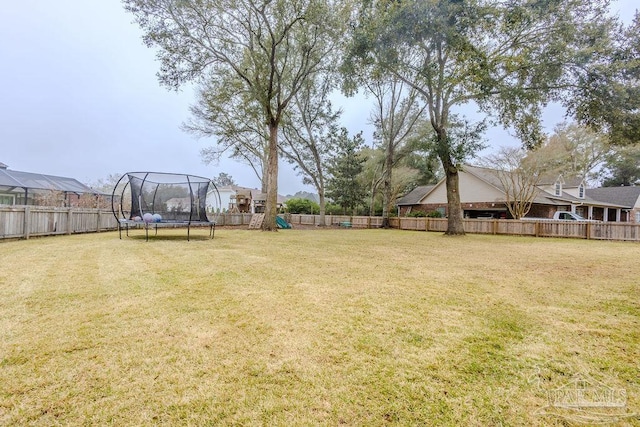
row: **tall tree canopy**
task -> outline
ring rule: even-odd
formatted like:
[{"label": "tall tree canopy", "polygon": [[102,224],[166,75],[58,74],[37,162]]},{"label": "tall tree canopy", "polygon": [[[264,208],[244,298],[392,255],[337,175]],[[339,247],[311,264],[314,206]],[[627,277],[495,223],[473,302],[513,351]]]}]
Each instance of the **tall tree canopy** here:
[{"label": "tall tree canopy", "polygon": [[288,111],[283,126],[284,141],[281,145],[281,151],[283,155],[290,163],[294,164],[294,168],[303,178],[303,183],[313,185],[319,195],[319,204],[320,224],[325,224],[325,212],[326,202],[325,198],[327,169],[329,159],[334,150],[338,133],[338,120],[342,111],[333,111],[329,97],[333,83],[333,75],[329,73],[317,73],[306,81],[301,90],[294,96],[293,105]]},{"label": "tall tree canopy", "polygon": [[[380,73],[389,74],[406,83],[420,93],[427,105],[427,113],[435,134],[435,147],[445,172],[448,203],[448,235],[464,234],[458,186],[458,171],[462,160],[455,153],[469,152],[471,147],[461,147],[450,133],[453,112],[459,107],[474,101],[480,110],[506,127],[512,127],[527,146],[534,146],[542,140],[540,110],[551,100],[568,101],[575,88],[583,84],[581,78],[586,65],[593,63],[610,45],[610,34],[616,26],[608,14],[608,0],[548,0],[532,2],[528,0],[495,1],[489,0],[408,0],[400,2],[389,0],[363,0],[358,11],[350,51],[343,67],[346,76],[358,74],[355,69],[375,66]],[[354,90],[347,78],[346,91]]]},{"label": "tall tree canopy", "polygon": [[267,197],[263,230],[276,230],[277,181],[278,167],[278,131],[283,115],[309,75],[321,68],[325,56],[331,53],[334,48],[340,13],[333,9],[333,4],[328,0],[223,0],[211,1],[189,0],[123,0],[126,9],[134,14],[144,33],[144,41],[151,47],[157,47],[160,64],[159,81],[170,88],[177,88],[188,82],[207,83],[218,91],[207,93],[216,103],[230,108],[240,102],[248,102],[256,106],[269,135],[266,179]]},{"label": "tall tree canopy", "polygon": [[[608,134],[611,144],[616,145],[640,144],[640,15],[637,11],[631,24],[625,28],[617,24],[610,24],[609,28],[594,28],[582,35],[584,41],[594,46],[589,53],[593,58],[581,71],[578,76],[578,89],[567,103],[570,112],[574,114],[579,123]],[[606,29],[614,29],[607,33]]]},{"label": "tall tree canopy", "polygon": [[362,157],[361,151],[364,146],[364,140],[361,133],[357,134],[352,138],[348,137],[348,132],[346,128],[342,128],[335,132],[334,139],[336,142],[336,151],[333,156],[329,161],[328,167],[329,177],[327,184],[327,196],[335,203],[343,208],[343,213],[355,214],[356,208],[363,203],[365,195],[365,189],[363,185],[360,181],[360,175],[363,170],[363,165],[366,159]]},{"label": "tall tree canopy", "polygon": [[605,163],[605,167],[607,171],[602,185],[606,187],[617,186],[621,186],[640,185],[640,144],[628,145],[630,146],[619,147],[612,151],[607,157]]},{"label": "tall tree canopy", "polygon": [[233,186],[237,185],[232,176],[224,172],[220,172],[216,178],[215,176],[212,180],[216,186],[222,187],[223,186]]}]

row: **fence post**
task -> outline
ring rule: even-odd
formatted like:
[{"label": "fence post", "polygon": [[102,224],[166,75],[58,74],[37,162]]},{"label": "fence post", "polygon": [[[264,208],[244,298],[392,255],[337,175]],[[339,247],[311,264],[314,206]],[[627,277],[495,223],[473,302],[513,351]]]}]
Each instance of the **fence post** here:
[{"label": "fence post", "polygon": [[24,210],[24,214],[23,229],[24,237],[27,241],[29,239],[31,223],[31,209],[29,206],[25,206]]},{"label": "fence post", "polygon": [[72,219],[73,215],[72,208],[69,208],[68,212],[68,216],[67,221],[68,221],[67,228],[67,233],[68,235],[72,234]]}]

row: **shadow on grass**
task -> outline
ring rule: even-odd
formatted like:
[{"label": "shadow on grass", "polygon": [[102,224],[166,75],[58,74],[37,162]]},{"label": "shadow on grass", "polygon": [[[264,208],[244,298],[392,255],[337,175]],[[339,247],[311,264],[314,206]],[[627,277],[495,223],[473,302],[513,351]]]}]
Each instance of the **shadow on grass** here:
[{"label": "shadow on grass", "polygon": [[[208,235],[191,235],[188,240],[186,233],[183,235],[171,234],[167,234],[149,235],[148,240],[150,242],[156,240],[167,241],[198,241],[215,240],[215,238],[213,239]],[[123,239],[130,239],[142,241],[146,241],[147,237],[143,234],[139,235],[130,235],[127,237],[123,237]]]}]

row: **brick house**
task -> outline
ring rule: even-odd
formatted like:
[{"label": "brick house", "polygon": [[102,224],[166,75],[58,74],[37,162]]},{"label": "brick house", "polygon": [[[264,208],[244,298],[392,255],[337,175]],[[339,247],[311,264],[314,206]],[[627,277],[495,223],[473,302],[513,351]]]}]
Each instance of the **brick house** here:
[{"label": "brick house", "polygon": [[[557,211],[572,211],[590,219],[609,221],[631,221],[635,219],[631,217],[632,208],[629,204],[619,203],[615,200],[598,200],[590,196],[583,180],[564,179],[561,175],[551,179],[545,179],[540,183],[530,211],[527,216],[549,218]],[[464,218],[511,218],[506,205],[506,192],[495,170],[469,165],[465,165],[459,173],[459,189]],[[429,213],[436,210],[446,217],[447,211],[446,181],[443,179],[435,185],[418,187],[397,201],[398,215],[405,216],[417,212]]]},{"label": "brick house", "polygon": [[607,187],[588,189],[586,191],[587,196],[595,200],[615,204],[626,206],[628,210],[627,215],[629,219],[629,222],[640,223],[640,186],[622,186],[618,187]]}]

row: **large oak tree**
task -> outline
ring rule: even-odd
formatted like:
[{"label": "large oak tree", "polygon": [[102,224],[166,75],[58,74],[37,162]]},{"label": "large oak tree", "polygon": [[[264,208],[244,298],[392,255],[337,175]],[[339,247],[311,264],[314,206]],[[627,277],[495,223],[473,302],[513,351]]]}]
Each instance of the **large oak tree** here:
[{"label": "large oak tree", "polygon": [[452,114],[460,107],[473,103],[485,114],[504,126],[512,128],[527,146],[534,146],[542,140],[540,112],[550,100],[568,102],[575,89],[584,83],[584,70],[610,46],[610,35],[615,27],[612,18],[608,18],[608,2],[604,0],[512,0],[508,1],[488,0],[362,0],[354,28],[350,53],[343,67],[346,75],[357,75],[356,69],[375,66],[380,73],[388,74],[404,82],[420,93],[427,105],[427,113],[435,134],[435,150],[445,171],[448,205],[448,228],[446,234],[455,235],[464,234],[458,184],[458,173],[462,159],[456,155],[456,147],[466,150],[451,135]]},{"label": "large oak tree", "polygon": [[267,199],[263,230],[277,230],[276,222],[278,159],[278,131],[285,112],[309,75],[314,73],[322,66],[323,58],[334,49],[337,31],[335,24],[341,21],[333,18],[341,15],[329,0],[124,0],[125,8],[133,14],[144,33],[144,42],[151,47],[157,47],[160,64],[159,79],[162,84],[177,89],[189,81],[201,84],[215,82],[214,87],[225,89],[215,93],[207,93],[211,101],[230,108],[240,100],[256,106],[269,134],[266,176]]},{"label": "large oak tree", "polygon": [[640,14],[636,12],[634,19],[626,28],[617,23],[613,28],[613,37],[609,33],[590,31],[581,36],[594,47],[589,53],[593,60],[582,69],[579,75],[578,89],[568,101],[567,106],[578,122],[600,132],[608,134],[611,145],[640,144]]}]

